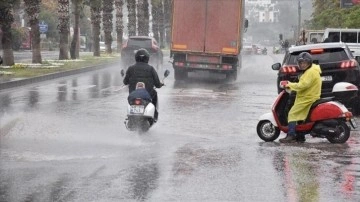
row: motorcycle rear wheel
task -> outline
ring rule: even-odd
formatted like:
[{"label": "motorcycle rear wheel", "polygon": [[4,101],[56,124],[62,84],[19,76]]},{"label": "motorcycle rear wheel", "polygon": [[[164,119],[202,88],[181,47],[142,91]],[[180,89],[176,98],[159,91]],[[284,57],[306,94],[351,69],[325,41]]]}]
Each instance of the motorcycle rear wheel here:
[{"label": "motorcycle rear wheel", "polygon": [[280,129],[274,125],[268,120],[262,120],[264,121],[260,121],[257,126],[257,133],[260,138],[266,142],[274,141],[275,140],[279,137],[280,133]]},{"label": "motorcycle rear wheel", "polygon": [[329,142],[332,143],[337,144],[341,143],[345,143],[348,139],[350,136],[350,129],[348,125],[347,125],[345,121],[341,120],[339,120],[339,125],[336,127],[342,132],[339,135],[331,136],[326,137]]}]

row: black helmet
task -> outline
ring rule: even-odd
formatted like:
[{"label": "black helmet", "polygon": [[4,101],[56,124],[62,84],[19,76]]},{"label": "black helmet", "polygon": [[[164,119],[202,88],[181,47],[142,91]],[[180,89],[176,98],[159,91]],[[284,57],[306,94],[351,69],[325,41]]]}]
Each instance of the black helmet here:
[{"label": "black helmet", "polygon": [[[297,62],[300,70],[304,70],[308,68],[312,65],[313,60],[311,55],[307,52],[303,52],[301,53],[300,53],[297,59]],[[300,64],[301,63],[303,62],[306,62],[307,64],[307,66],[305,67],[301,67]]]},{"label": "black helmet", "polygon": [[138,50],[135,54],[135,58],[136,62],[143,62],[148,63],[150,55],[148,51],[145,49],[142,48]]},{"label": "black helmet", "polygon": [[312,56],[307,52],[304,52],[300,53],[297,59],[298,64],[300,62],[304,62],[304,61],[309,63],[310,65],[313,61]]}]

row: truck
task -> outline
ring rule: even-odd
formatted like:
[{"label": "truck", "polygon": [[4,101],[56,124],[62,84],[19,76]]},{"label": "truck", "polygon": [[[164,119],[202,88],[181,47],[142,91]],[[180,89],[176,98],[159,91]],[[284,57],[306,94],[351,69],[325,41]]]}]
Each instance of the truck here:
[{"label": "truck", "polygon": [[300,34],[298,44],[301,45],[310,44],[314,44],[323,42],[323,37],[325,30],[302,30]]},{"label": "truck", "polygon": [[175,80],[185,80],[188,76],[188,72],[199,71],[206,71],[225,74],[227,79],[236,80],[238,71],[241,67],[241,52],[243,40],[243,34],[246,30],[248,26],[248,22],[244,15],[245,0],[172,0],[172,7],[171,33],[170,54],[174,70],[174,74]]}]

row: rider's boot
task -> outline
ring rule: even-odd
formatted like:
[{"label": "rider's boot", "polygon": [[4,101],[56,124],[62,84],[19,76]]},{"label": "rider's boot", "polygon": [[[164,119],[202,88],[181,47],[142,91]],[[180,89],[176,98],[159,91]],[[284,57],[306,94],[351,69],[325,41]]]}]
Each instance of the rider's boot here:
[{"label": "rider's boot", "polygon": [[296,122],[289,122],[288,127],[288,132],[286,137],[279,140],[280,143],[295,143],[297,141],[297,137],[295,129],[296,127]]},{"label": "rider's boot", "polygon": [[306,141],[305,136],[306,135],[297,135],[296,138],[296,142],[303,143]]}]

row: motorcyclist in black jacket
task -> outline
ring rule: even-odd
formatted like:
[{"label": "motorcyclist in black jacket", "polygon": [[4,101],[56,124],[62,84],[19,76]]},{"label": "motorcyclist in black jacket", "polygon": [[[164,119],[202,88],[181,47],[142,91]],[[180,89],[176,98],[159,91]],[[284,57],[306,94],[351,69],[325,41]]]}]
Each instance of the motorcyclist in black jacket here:
[{"label": "motorcyclist in black jacket", "polygon": [[[126,85],[129,85],[129,94],[133,91],[134,91],[138,82],[144,82],[145,84],[146,89],[150,94],[152,98],[152,102],[156,108],[156,105],[157,107],[157,93],[154,87],[159,88],[161,88],[164,84],[160,82],[158,75],[154,67],[148,64],[150,57],[150,56],[149,52],[145,49],[139,49],[135,54],[135,58],[136,64],[132,65],[127,69],[123,83]],[[155,111],[155,119],[156,121],[158,117],[158,113],[157,108]]]}]

